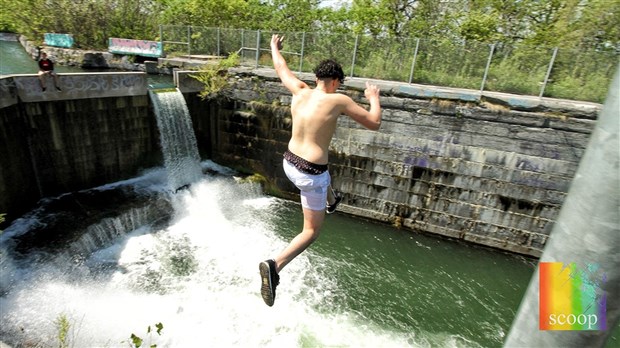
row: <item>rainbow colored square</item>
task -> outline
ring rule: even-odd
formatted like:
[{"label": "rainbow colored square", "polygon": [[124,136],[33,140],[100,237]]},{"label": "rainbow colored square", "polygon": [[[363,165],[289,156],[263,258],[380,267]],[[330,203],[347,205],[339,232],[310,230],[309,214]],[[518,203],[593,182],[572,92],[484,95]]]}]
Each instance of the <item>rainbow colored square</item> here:
[{"label": "rainbow colored square", "polygon": [[539,330],[606,330],[606,295],[601,288],[601,284],[606,281],[604,273],[601,277],[600,268],[596,265],[588,265],[584,267],[580,267],[573,263],[566,265],[561,262],[540,262],[539,267]]}]

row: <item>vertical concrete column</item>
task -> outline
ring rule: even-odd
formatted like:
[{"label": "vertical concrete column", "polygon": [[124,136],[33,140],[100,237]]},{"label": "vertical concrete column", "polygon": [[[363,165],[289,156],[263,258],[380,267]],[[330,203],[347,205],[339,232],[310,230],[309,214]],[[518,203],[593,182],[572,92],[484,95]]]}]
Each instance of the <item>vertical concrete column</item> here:
[{"label": "vertical concrete column", "polygon": [[608,279],[600,287],[607,294],[607,331],[539,331],[539,268],[535,272],[524,297],[505,343],[506,347],[602,347],[620,320],[620,153],[619,129],[620,111],[619,97],[620,93],[620,66],[612,82],[605,104],[570,189],[540,260],[542,262],[574,262],[579,265],[598,264]]}]

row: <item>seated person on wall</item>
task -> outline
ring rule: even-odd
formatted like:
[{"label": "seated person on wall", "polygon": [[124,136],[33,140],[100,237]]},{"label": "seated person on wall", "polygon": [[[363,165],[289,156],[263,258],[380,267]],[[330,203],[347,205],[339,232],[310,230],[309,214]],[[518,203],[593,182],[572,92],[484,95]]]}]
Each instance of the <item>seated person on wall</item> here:
[{"label": "seated person on wall", "polygon": [[54,78],[54,85],[57,91],[62,91],[58,86],[59,82],[58,81],[58,75],[54,71],[54,66],[52,61],[47,58],[47,54],[44,52],[40,52],[40,60],[38,61],[39,69],[38,75],[42,90],[43,91],[47,90],[46,89],[47,76],[50,75]]}]

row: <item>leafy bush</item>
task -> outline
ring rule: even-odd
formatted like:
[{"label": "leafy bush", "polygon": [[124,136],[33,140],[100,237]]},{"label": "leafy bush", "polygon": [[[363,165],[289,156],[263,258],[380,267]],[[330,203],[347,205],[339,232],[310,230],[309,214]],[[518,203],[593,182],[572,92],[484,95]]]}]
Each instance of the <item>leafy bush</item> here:
[{"label": "leafy bush", "polygon": [[205,65],[195,74],[189,75],[205,85],[199,95],[202,99],[207,99],[215,97],[217,93],[218,93],[228,85],[227,78],[229,69],[238,65],[239,57],[238,53],[232,53],[225,59],[221,60],[216,64],[208,65],[210,64]]},{"label": "leafy bush", "polygon": [[[144,339],[140,337],[133,333],[132,333],[130,337],[130,341],[129,343],[131,348],[141,348],[143,343],[144,343]],[[152,341],[152,329],[150,325],[147,328],[147,333],[149,336],[149,341],[152,343],[147,347],[152,348],[156,348],[158,344],[153,344]],[[154,325],[155,332],[156,332],[158,336],[161,336],[161,332],[163,329],[163,325],[161,322]]]}]

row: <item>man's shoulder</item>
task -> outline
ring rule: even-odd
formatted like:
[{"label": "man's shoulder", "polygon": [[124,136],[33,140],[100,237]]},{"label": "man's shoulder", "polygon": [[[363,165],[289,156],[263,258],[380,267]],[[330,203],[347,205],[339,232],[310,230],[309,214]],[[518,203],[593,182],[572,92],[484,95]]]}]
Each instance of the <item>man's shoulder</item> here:
[{"label": "man's shoulder", "polygon": [[353,100],[351,97],[345,94],[339,92],[335,92],[335,93],[330,94],[338,103],[342,104],[346,104],[352,102]]}]

